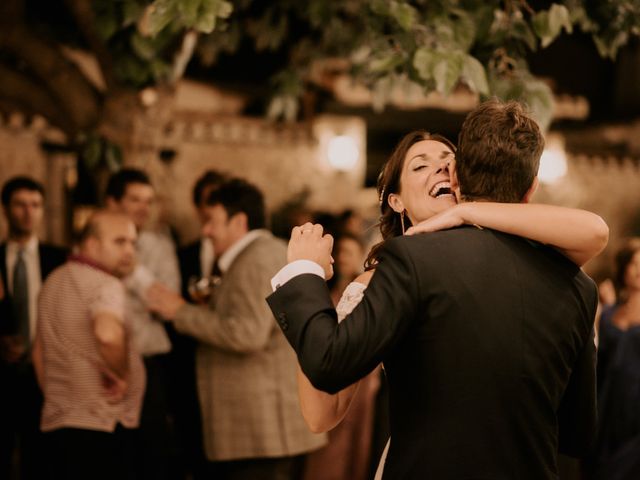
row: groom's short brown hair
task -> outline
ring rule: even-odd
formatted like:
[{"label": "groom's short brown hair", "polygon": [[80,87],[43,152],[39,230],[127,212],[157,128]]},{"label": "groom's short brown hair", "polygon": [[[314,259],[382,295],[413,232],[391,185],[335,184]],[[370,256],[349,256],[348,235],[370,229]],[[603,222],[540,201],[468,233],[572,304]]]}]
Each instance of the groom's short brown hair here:
[{"label": "groom's short brown hair", "polygon": [[540,159],[544,146],[544,139],[536,121],[528,115],[520,104],[514,101],[502,102],[494,98],[481,104],[467,115],[459,135],[456,157],[456,169],[462,197],[465,201],[470,201],[483,199],[501,202],[516,203],[522,201],[537,174]]}]

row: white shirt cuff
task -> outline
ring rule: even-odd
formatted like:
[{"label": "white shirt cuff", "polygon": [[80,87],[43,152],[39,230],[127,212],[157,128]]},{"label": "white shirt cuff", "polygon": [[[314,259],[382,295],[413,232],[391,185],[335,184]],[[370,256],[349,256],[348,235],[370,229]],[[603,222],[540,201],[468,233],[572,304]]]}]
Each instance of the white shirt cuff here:
[{"label": "white shirt cuff", "polygon": [[271,280],[271,284],[273,291],[280,287],[293,278],[301,274],[310,273],[320,276],[323,280],[325,279],[324,270],[319,264],[309,260],[297,260],[290,263],[283,267]]}]

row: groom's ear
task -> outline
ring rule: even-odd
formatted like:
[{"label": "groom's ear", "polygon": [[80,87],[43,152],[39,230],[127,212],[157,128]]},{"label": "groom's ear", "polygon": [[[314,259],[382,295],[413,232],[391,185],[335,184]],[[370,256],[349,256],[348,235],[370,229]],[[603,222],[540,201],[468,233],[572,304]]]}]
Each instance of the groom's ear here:
[{"label": "groom's ear", "polygon": [[404,205],[401,199],[397,194],[393,193],[391,193],[388,197],[388,202],[389,206],[396,212],[399,213],[405,210]]},{"label": "groom's ear", "polygon": [[530,187],[525,194],[521,202],[522,203],[529,203],[531,200],[538,187],[539,183],[538,177],[536,175]]}]

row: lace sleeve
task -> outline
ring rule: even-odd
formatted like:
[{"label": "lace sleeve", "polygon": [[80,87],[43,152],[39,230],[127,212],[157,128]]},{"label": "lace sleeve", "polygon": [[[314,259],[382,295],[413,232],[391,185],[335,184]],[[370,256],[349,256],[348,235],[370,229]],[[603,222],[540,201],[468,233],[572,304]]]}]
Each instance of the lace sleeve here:
[{"label": "lace sleeve", "polygon": [[358,282],[351,282],[344,291],[336,308],[337,316],[340,323],[346,316],[352,312],[355,307],[359,304],[362,299],[367,286]]}]

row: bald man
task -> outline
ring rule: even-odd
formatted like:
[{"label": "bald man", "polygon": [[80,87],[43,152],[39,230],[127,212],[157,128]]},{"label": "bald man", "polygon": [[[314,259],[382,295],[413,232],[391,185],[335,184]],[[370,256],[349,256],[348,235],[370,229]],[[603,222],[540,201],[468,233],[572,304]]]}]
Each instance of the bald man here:
[{"label": "bald man", "polygon": [[144,368],[141,356],[132,346],[129,325],[124,315],[125,293],[121,279],[131,273],[135,265],[136,228],[127,215],[100,211],[92,216],[82,234],[78,254],[71,256],[68,262],[50,275],[42,288],[39,304],[38,327],[34,350],[34,365],[45,397],[40,428],[45,432],[51,455],[51,471],[57,480],[131,478],[133,470],[132,446],[139,421],[144,385]]}]

